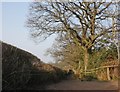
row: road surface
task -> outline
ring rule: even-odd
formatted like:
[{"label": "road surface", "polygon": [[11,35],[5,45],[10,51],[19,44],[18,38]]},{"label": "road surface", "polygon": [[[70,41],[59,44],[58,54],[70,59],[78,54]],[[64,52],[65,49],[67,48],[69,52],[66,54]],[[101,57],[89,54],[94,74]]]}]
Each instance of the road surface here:
[{"label": "road surface", "polygon": [[65,80],[63,81],[62,81],[58,83],[47,86],[47,88],[45,89],[50,90],[117,90],[118,88],[118,81],[111,81],[107,82],[95,81],[89,81],[91,82],[87,81],[73,80]]}]

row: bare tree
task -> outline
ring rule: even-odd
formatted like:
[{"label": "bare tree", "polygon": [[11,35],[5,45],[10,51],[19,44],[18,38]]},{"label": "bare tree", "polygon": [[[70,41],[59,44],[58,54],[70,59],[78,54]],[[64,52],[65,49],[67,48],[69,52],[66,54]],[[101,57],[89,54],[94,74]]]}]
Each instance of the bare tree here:
[{"label": "bare tree", "polygon": [[84,53],[84,69],[86,72],[88,64],[89,54],[92,48],[93,47],[98,43],[100,39],[103,39],[104,35],[108,34],[112,32],[112,24],[110,14],[112,13],[110,9],[115,5],[111,3],[113,2],[84,2],[80,2],[80,0],[75,1],[77,2],[50,2],[46,1],[40,2],[35,2],[31,4],[30,9],[30,15],[27,23],[29,28],[31,28],[32,36],[32,37],[40,39],[40,38],[45,39],[51,35],[56,33],[60,35],[65,35],[74,41],[79,47],[83,49]]}]

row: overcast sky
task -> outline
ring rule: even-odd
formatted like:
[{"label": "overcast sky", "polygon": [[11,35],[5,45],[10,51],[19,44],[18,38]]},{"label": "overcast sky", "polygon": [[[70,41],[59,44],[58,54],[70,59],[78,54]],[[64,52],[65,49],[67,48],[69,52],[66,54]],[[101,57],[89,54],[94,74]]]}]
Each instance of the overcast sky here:
[{"label": "overcast sky", "polygon": [[25,23],[27,19],[28,14],[28,10],[29,6],[30,3],[26,2],[2,2],[2,31],[3,29],[2,34],[2,40],[5,42],[15,46],[31,53],[35,55],[43,61],[46,62],[52,61],[52,58],[49,57],[44,55],[47,48],[51,47],[53,42],[54,42],[54,40],[55,36],[52,36],[45,41],[38,44],[36,44],[30,37],[29,30],[26,26],[25,28]]}]

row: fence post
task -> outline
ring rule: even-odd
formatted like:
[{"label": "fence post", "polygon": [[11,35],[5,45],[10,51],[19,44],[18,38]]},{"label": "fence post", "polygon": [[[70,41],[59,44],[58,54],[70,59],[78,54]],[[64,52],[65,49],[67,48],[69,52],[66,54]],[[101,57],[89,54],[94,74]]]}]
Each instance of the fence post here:
[{"label": "fence post", "polygon": [[110,80],[111,78],[110,79],[110,74],[109,67],[107,67],[107,79]]}]

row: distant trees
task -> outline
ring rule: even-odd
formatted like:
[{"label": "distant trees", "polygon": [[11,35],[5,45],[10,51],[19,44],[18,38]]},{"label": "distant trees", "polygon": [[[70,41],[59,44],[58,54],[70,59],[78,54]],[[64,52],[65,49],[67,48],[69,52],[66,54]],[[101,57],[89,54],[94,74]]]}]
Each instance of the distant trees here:
[{"label": "distant trees", "polygon": [[[40,2],[35,2],[31,4],[30,9],[30,15],[27,22],[28,26],[32,31],[31,32],[32,37],[39,39],[41,39],[39,38],[45,39],[51,35],[54,34],[58,34],[61,38],[63,37],[67,38],[72,48],[75,50],[76,47],[81,49],[77,50],[80,51],[82,51],[84,58],[84,71],[86,71],[88,66],[89,56],[93,48],[94,50],[96,47],[100,47],[104,45],[103,42],[106,42],[109,36],[112,32],[113,30],[111,29],[116,27],[116,25],[112,27],[112,18],[116,19],[117,15],[115,15],[116,6],[114,3],[110,2],[84,2],[84,0],[81,3],[80,0],[75,1],[77,2],[50,2],[46,1]],[[73,50],[70,48],[67,48],[69,52]],[[71,44],[72,42],[75,45]],[[114,30],[117,31],[117,29]],[[70,60],[70,55],[69,58]]]}]

